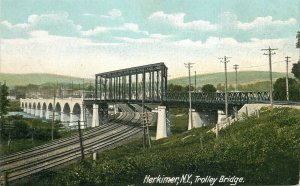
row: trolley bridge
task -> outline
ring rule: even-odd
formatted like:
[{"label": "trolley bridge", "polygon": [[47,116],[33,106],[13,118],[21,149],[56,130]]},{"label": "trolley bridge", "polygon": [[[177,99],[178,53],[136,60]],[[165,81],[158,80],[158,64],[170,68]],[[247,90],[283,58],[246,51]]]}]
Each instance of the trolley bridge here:
[{"label": "trolley bridge", "polygon": [[[130,68],[97,74],[95,76],[95,96],[92,98],[85,98],[85,100],[88,104],[96,102],[121,103],[157,103],[171,107],[187,107],[189,100],[188,92],[168,92],[168,69],[163,62],[154,64]],[[227,97],[230,105],[242,106],[247,103],[265,102],[270,100],[269,92],[229,92]],[[222,105],[224,105],[225,99],[225,93],[214,93],[210,94],[198,92],[192,92],[191,95],[192,102],[194,107],[209,108],[218,108]]]},{"label": "trolley bridge", "polygon": [[[48,120],[53,119],[71,123],[78,121],[89,123],[87,126],[91,126],[95,128],[85,132],[84,131],[82,137],[84,149],[81,148],[78,143],[78,134],[64,139],[54,141],[48,144],[30,149],[0,158],[0,184],[13,181],[47,170],[60,166],[69,162],[74,161],[86,154],[87,155],[102,150],[120,145],[125,141],[135,136],[142,135],[144,119],[142,113],[144,109],[140,104],[154,104],[158,106],[157,113],[157,139],[167,137],[167,130],[171,128],[167,121],[167,108],[182,107],[188,108],[189,102],[189,92],[168,92],[168,69],[163,62],[149,65],[148,65],[101,73],[95,75],[95,90],[94,94],[82,95],[82,98],[73,98],[65,95],[65,98],[47,99],[40,98],[36,99],[20,99],[20,105],[23,111],[36,117]],[[191,92],[192,106],[195,110],[202,112],[197,115],[198,121],[205,120],[204,115],[209,115],[213,111],[213,117],[219,117],[217,110],[224,110],[225,94],[221,93],[207,94],[199,92]],[[268,92],[228,92],[228,99],[229,107],[241,107],[247,103],[268,102],[270,97]],[[108,114],[109,105],[113,105],[115,112],[119,115],[114,119],[101,122]]]}]

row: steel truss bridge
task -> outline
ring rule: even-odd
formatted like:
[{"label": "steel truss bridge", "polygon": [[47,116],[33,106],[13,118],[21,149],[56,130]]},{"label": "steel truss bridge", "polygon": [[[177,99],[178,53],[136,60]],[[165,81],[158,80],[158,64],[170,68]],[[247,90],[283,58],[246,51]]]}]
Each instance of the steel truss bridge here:
[{"label": "steel truss bridge", "polygon": [[155,64],[142,66],[109,72],[96,74],[95,77],[95,100],[107,101],[128,102],[139,102],[142,100],[147,100],[153,102],[162,102],[166,98],[167,92],[167,74],[168,68],[162,63],[157,63]]},{"label": "steel truss bridge", "polygon": [[[168,92],[167,86],[168,80],[168,69],[164,63],[157,63],[148,65],[101,73],[95,75],[95,98],[86,98],[85,100],[87,104],[96,102],[125,103],[142,103],[143,101],[146,103],[154,103],[171,107],[188,107],[189,97],[187,92]],[[247,103],[269,102],[270,96],[269,92],[228,92],[228,100],[229,106],[241,106]],[[215,93],[209,94],[198,92],[192,92],[192,106],[199,108],[222,108],[225,102],[225,93]]]},{"label": "steel truss bridge", "polygon": [[[114,146],[121,145],[127,140],[134,136],[140,136],[143,130],[141,126],[143,122],[143,118],[141,112],[144,110],[138,104],[143,103],[152,103],[162,105],[169,107],[184,107],[188,108],[189,98],[188,92],[168,92],[167,87],[168,68],[162,63],[147,65],[109,72],[96,74],[95,79],[95,94],[90,97],[83,94],[82,103],[68,102],[71,106],[68,110],[68,112],[76,113],[74,109],[77,103],[77,108],[81,108],[91,106],[99,106],[98,114],[109,112],[107,104],[118,103],[121,114],[117,118],[83,133],[82,138],[84,146],[83,154],[87,155],[97,151],[106,149]],[[56,140],[50,143],[0,158],[0,185],[6,182],[10,182],[63,165],[71,161],[75,161],[81,157],[81,149],[78,143],[78,134],[67,138]],[[225,93],[220,93],[208,94],[193,92],[192,97],[193,109],[224,109]],[[253,103],[269,101],[269,92],[228,92],[228,98],[229,106],[241,106],[247,103]],[[47,106],[40,106],[39,116],[44,117],[44,110],[46,113],[50,104],[50,101]],[[38,108],[28,102],[28,106],[26,109],[32,111]],[[61,99],[61,103],[65,103],[68,99],[72,100],[72,98]],[[58,111],[66,114],[63,108]],[[52,112],[55,108],[53,104]],[[25,102],[24,107],[27,107]],[[38,113],[34,112],[35,116]]]}]

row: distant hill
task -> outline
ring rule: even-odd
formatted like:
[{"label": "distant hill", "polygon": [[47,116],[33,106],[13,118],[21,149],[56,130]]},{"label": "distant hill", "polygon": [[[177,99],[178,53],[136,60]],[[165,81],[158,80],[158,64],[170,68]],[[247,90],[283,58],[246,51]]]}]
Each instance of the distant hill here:
[{"label": "distant hill", "polygon": [[[73,83],[77,84],[82,83],[82,78],[67,76],[51,74],[43,74],[39,73],[27,74],[13,74],[1,73],[0,76],[0,82],[6,81],[6,84],[10,87],[12,87],[18,85],[22,85],[33,84],[40,85],[44,83],[57,83],[55,82],[64,83],[71,83],[73,80]],[[86,83],[88,81],[92,81],[93,84],[94,80],[92,79],[85,79]]]},{"label": "distant hill", "polygon": [[[82,78],[67,76],[51,74],[43,74],[39,73],[29,74],[12,74],[0,73],[0,82],[6,81],[7,85],[11,87],[18,85],[22,85],[33,84],[39,85],[45,83],[57,83],[55,82],[64,83],[71,83],[72,81],[76,84],[82,83]],[[269,81],[269,72],[265,71],[239,71],[238,74],[238,84],[247,84],[265,81]],[[211,84],[216,85],[220,83],[224,83],[224,72],[219,72],[217,73],[205,74],[201,75],[197,75],[197,87],[202,86],[206,84]],[[169,83],[177,84],[182,85],[188,85],[188,76],[185,77],[175,78],[169,80]],[[233,85],[235,82],[235,72],[228,72],[228,83]],[[279,72],[273,72],[273,78],[274,82],[277,78],[285,77],[285,73]],[[85,79],[86,82],[92,81],[93,84],[94,79]],[[194,76],[191,77],[192,83],[194,86]],[[290,74],[289,77],[294,77],[293,74]]]},{"label": "distant hill", "polygon": [[[269,72],[267,71],[242,71],[238,72],[238,84],[248,84],[265,81],[269,81]],[[208,84],[212,84],[215,86],[220,83],[224,84],[225,80],[225,76],[223,72],[218,72],[220,73],[215,73],[199,75],[196,76],[196,83],[197,87],[204,86],[202,85]],[[170,79],[169,82],[170,83],[181,85],[187,85],[188,83],[188,76],[184,77]],[[227,73],[228,79],[228,84],[234,85],[235,83],[235,72],[229,72]],[[285,73],[279,72],[273,72],[272,75],[274,81],[279,78],[284,77],[285,77]],[[195,76],[193,75],[191,78],[192,85],[194,85]],[[289,73],[289,77],[294,77],[294,75]]]}]

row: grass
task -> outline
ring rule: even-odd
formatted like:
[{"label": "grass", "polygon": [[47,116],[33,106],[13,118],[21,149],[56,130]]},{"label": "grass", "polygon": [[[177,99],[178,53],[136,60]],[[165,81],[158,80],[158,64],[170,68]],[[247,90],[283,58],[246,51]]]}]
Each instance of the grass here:
[{"label": "grass", "polygon": [[1,141],[0,156],[2,156],[14,153],[20,151],[24,150],[37,146],[42,145],[48,143],[48,141],[40,140],[33,140],[33,141],[30,139],[13,139],[11,142],[10,152],[8,146],[8,142],[6,140]]},{"label": "grass", "polygon": [[[129,144],[107,151],[101,153],[98,161],[87,161],[82,164],[76,164],[55,172],[51,172],[34,184],[53,185],[127,185],[135,184],[139,185],[143,182],[145,175],[159,176],[157,175],[178,176],[189,173],[190,174],[217,177],[221,175],[243,177],[246,184],[255,185],[292,185],[297,183],[299,179],[299,155],[298,151],[299,143],[300,110],[285,108],[277,108],[272,110],[265,110],[261,112],[260,117],[253,115],[221,131],[217,140],[214,134],[207,132],[211,127],[204,127],[187,131],[177,134],[165,139],[158,140],[153,142],[153,148],[149,149],[143,149],[141,140],[135,141]],[[187,125],[181,123],[180,127]],[[182,120],[185,116],[180,116]]]}]

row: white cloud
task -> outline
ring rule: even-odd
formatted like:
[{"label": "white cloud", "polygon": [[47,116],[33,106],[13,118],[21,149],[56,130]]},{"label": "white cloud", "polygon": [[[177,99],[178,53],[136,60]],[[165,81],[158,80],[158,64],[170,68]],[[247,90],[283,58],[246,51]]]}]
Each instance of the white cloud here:
[{"label": "white cloud", "polygon": [[92,36],[96,35],[100,33],[105,33],[109,31],[110,29],[111,31],[111,28],[105,27],[96,27],[96,28],[89,30],[85,31],[81,31],[81,34],[84,36]]},{"label": "white cloud", "polygon": [[217,29],[217,25],[215,25],[209,22],[210,21],[201,20],[197,20],[189,22],[184,22],[185,13],[181,13],[167,14],[162,11],[157,11],[159,12],[155,12],[147,18],[151,21],[159,22],[168,24],[181,29],[190,29],[206,31],[213,31]]},{"label": "white cloud", "polygon": [[268,16],[264,17],[259,17],[255,18],[252,22],[244,23],[238,21],[237,26],[239,29],[244,30],[250,30],[255,29],[260,27],[273,26],[288,26],[295,25],[297,22],[298,21],[294,18],[290,18],[287,20],[273,20],[272,16]]},{"label": "white cloud", "polygon": [[147,38],[137,38],[121,37],[114,37],[115,39],[129,43],[152,43],[156,41],[155,39]]},{"label": "white cloud", "polygon": [[131,23],[126,23],[123,25],[124,29],[127,29],[134,32],[139,32],[139,26],[137,24]]},{"label": "white cloud", "polygon": [[149,37],[152,38],[158,39],[162,40],[171,38],[172,37],[174,36],[172,35],[165,35],[156,33],[154,34],[149,34]]},{"label": "white cloud", "polygon": [[2,25],[8,28],[13,29],[28,29],[29,25],[25,23],[21,23],[17,24],[14,25],[9,22],[6,20],[5,20],[1,22]]},{"label": "white cloud", "polygon": [[113,9],[109,11],[108,14],[109,15],[102,15],[99,17],[103,18],[114,19],[122,17],[122,12],[118,9]]},{"label": "white cloud", "polygon": [[[186,71],[182,71],[183,63],[189,61],[195,63],[193,69],[200,73],[216,72],[223,71],[223,66],[217,58],[225,55],[232,57],[230,65],[238,63],[242,70],[246,66],[252,66],[265,64],[268,65],[266,57],[260,49],[269,46],[279,49],[273,57],[273,61],[284,61],[284,56],[288,55],[295,59],[298,57],[298,52],[295,48],[294,43],[294,38],[280,39],[253,39],[248,42],[239,42],[233,38],[223,38],[211,37],[202,42],[199,40],[193,41],[189,39],[174,41],[167,40],[172,36],[167,35],[153,34],[148,37],[136,39],[125,37],[116,38],[121,43],[113,44],[95,43],[88,39],[82,39],[74,37],[66,37],[49,35],[47,31],[35,31],[30,33],[31,38],[25,39],[1,39],[2,68],[4,72],[24,73],[35,72],[63,74],[77,76],[88,76],[92,77],[96,73],[134,66],[164,61],[167,65],[172,78],[184,75],[186,75]],[[285,71],[284,63],[275,63],[279,65],[274,65],[274,71]],[[266,68],[262,67],[256,69],[252,68],[247,70],[269,70],[267,65]]]},{"label": "white cloud", "polygon": [[30,25],[26,23],[12,24],[6,20],[0,22],[0,27],[1,37],[6,38],[24,37],[27,37],[28,35],[27,33],[30,29]]},{"label": "white cloud", "polygon": [[97,35],[101,33],[106,33],[114,31],[130,31],[136,33],[141,33],[145,35],[149,35],[150,34],[146,31],[144,31],[140,30],[138,25],[134,23],[124,23],[123,25],[114,27],[100,27],[100,26],[90,30],[82,31],[81,32],[82,35],[85,36],[93,36]]},{"label": "white cloud", "polygon": [[43,30],[49,32],[49,34],[57,35],[74,36],[79,36],[80,32],[81,28],[82,29],[80,25],[76,25],[69,17],[68,13],[64,12],[60,13],[54,14],[47,14],[35,15],[35,14],[28,16],[27,23],[24,23],[12,25],[10,22],[6,21],[2,21],[0,25],[2,27],[1,29],[3,33],[4,37],[7,36],[13,35],[14,37],[13,38],[23,37],[28,35],[30,31],[39,30]]}]

